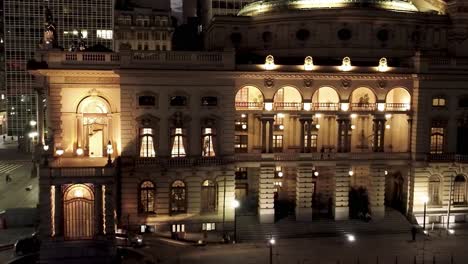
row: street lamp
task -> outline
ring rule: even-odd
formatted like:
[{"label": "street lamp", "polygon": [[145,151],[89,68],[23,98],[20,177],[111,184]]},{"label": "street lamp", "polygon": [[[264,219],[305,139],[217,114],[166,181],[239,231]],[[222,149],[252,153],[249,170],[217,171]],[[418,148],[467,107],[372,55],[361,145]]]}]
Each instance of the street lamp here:
[{"label": "street lamp", "polygon": [[273,246],[275,243],[276,242],[274,238],[272,237],[271,237],[268,242],[269,246],[269,263],[272,264],[273,262]]},{"label": "street lamp", "polygon": [[238,200],[234,200],[233,202],[234,214],[234,243],[238,242],[237,241],[237,209],[240,205],[239,201]]},{"label": "street lamp", "polygon": [[111,159],[111,155],[113,152],[113,148],[110,140],[109,139],[107,146],[107,156],[108,154],[107,166],[111,166],[112,161]]},{"label": "street lamp", "polygon": [[422,200],[424,204],[423,220],[423,230],[425,234],[426,232],[425,226],[426,222],[426,212],[427,202],[429,201],[429,197],[428,196],[424,196],[423,195]]},{"label": "street lamp", "polygon": [[37,122],[35,120],[31,120],[29,124],[30,124],[31,128],[32,127],[36,126]]}]

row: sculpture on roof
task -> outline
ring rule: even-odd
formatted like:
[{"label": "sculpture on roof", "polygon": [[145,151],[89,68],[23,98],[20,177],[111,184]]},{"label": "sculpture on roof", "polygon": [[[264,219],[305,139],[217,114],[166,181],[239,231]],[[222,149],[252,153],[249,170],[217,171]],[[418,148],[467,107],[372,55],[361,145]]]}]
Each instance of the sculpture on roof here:
[{"label": "sculpture on roof", "polygon": [[41,48],[46,49],[54,48],[58,48],[58,37],[56,29],[56,25],[53,21],[53,18],[52,13],[48,7],[44,7],[44,33],[41,45]]}]

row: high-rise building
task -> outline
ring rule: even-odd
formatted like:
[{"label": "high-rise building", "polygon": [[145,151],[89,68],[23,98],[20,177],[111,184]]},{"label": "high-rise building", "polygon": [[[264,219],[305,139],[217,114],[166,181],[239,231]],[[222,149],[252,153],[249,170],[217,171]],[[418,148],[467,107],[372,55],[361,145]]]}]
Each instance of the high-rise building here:
[{"label": "high-rise building", "polygon": [[46,14],[49,13],[49,18],[55,26],[55,37],[58,46],[68,49],[80,39],[89,47],[99,43],[109,49],[113,49],[113,22],[114,0],[43,0],[4,0],[5,44],[5,58],[6,90],[8,121],[8,135],[23,135],[30,120],[36,119],[35,101],[36,97],[32,86],[33,78],[27,71],[27,61],[32,59],[44,35],[44,23],[46,19]]},{"label": "high-rise building", "polygon": [[[201,9],[201,13],[203,25],[208,25],[211,19],[215,16],[236,16],[241,9],[248,4],[253,2],[255,0],[202,0],[201,3],[202,8]],[[197,1],[195,0],[186,0],[186,2],[193,1]]]},{"label": "high-rise building", "polygon": [[5,133],[6,125],[6,101],[5,80],[5,67],[4,44],[4,29],[3,18],[4,14],[3,9],[3,1],[1,1],[0,4],[0,60],[0,134],[4,134]]}]

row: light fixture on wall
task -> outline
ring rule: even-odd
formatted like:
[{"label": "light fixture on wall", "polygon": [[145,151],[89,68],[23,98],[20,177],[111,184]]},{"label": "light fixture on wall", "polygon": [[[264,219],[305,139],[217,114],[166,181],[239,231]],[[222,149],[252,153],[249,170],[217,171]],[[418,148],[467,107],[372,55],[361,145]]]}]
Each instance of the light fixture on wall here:
[{"label": "light fixture on wall", "polygon": [[265,110],[268,111],[272,111],[273,109],[273,102],[265,102],[264,105]]},{"label": "light fixture on wall", "polygon": [[314,116],[317,118],[321,118],[322,116],[322,114],[320,113],[316,113]]},{"label": "light fixture on wall", "polygon": [[56,153],[56,155],[60,157],[61,156],[64,154],[64,150],[62,149],[57,149],[55,153]]},{"label": "light fixture on wall", "polygon": [[354,119],[355,118],[357,117],[357,114],[354,113],[349,116]]},{"label": "light fixture on wall", "polygon": [[279,129],[282,130],[284,130],[285,126],[284,128],[284,125],[279,125]]},{"label": "light fixture on wall", "polygon": [[390,114],[386,114],[385,117],[387,119],[389,119],[393,116]]},{"label": "light fixture on wall", "polygon": [[83,154],[84,152],[82,148],[77,148],[76,153],[78,156],[84,155]]},{"label": "light fixture on wall", "polygon": [[241,114],[241,118],[246,118],[247,117],[246,114]]},{"label": "light fixture on wall", "polygon": [[314,59],[310,56],[308,56],[305,58],[304,65],[304,70],[307,71],[312,71],[314,67],[313,60]]},{"label": "light fixture on wall", "polygon": [[32,127],[36,126],[37,122],[35,120],[31,120],[30,122],[30,126]]},{"label": "light fixture on wall", "polygon": [[315,125],[316,129],[320,129],[320,124],[317,124]]},{"label": "light fixture on wall", "polygon": [[378,111],[382,111],[381,112],[385,111],[385,103],[377,103],[377,107]]},{"label": "light fixture on wall", "polygon": [[311,109],[311,103],[309,102],[304,102],[303,105],[303,109],[306,111],[310,111]]},{"label": "light fixture on wall", "polygon": [[344,111],[348,111],[349,109],[349,103],[341,103],[340,106],[341,110]]},{"label": "light fixture on wall", "polygon": [[354,175],[354,171],[350,170],[349,169],[348,174],[349,176],[353,176]]},{"label": "light fixture on wall", "polygon": [[342,65],[340,66],[340,70],[345,71],[350,71],[352,68],[351,63],[351,59],[348,57],[344,57],[342,61]]},{"label": "light fixture on wall", "polygon": [[391,127],[388,123],[385,127],[386,129],[390,129]]},{"label": "light fixture on wall", "polygon": [[379,72],[384,72],[388,71],[387,59],[384,57],[382,57],[379,61],[379,67],[378,65],[377,69]]},{"label": "light fixture on wall", "polygon": [[271,70],[275,69],[274,57],[272,55],[268,55],[265,60],[265,62],[264,66],[265,70]]},{"label": "light fixture on wall", "polygon": [[317,171],[315,171],[314,174],[315,177],[318,177],[319,176],[319,172]]},{"label": "light fixture on wall", "polygon": [[353,130],[357,128],[356,127],[353,123],[353,125],[351,125],[351,129]]},{"label": "light fixture on wall", "polygon": [[247,125],[246,124],[242,124],[242,129],[245,130],[247,129]]},{"label": "light fixture on wall", "polygon": [[44,145],[43,148],[44,151],[48,151],[49,149],[49,145]]}]

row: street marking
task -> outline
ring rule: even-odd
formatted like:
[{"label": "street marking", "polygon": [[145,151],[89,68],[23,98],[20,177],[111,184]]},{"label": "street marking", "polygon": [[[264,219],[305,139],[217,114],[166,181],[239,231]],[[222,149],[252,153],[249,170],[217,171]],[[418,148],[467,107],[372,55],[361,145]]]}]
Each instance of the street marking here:
[{"label": "street marking", "polygon": [[23,166],[23,164],[8,164],[10,163],[5,164],[0,162],[0,173],[2,173],[6,174],[11,172]]}]

